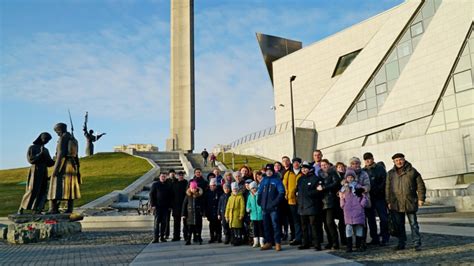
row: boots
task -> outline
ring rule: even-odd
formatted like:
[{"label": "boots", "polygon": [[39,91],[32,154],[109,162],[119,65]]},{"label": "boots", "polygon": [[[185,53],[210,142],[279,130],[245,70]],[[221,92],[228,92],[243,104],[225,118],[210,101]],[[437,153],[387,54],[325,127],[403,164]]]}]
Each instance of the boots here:
[{"label": "boots", "polygon": [[365,242],[363,238],[363,237],[356,236],[356,245],[357,251],[362,252],[364,252],[366,248],[365,247]]},{"label": "boots", "polygon": [[259,241],[260,247],[263,247],[265,243],[264,242],[264,238],[263,237],[259,237]]},{"label": "boots", "polygon": [[261,245],[261,250],[270,250],[272,248],[272,244],[270,243],[265,243],[262,247]]},{"label": "boots", "polygon": [[276,243],[275,246],[275,251],[281,251],[281,244],[280,243]]},{"label": "boots", "polygon": [[49,214],[58,214],[59,212],[59,204],[58,200],[51,200],[50,203],[50,207],[48,213]]},{"label": "boots", "polygon": [[259,243],[258,239],[260,239],[258,237],[254,237],[253,240],[253,246],[251,247],[255,248],[259,247]]},{"label": "boots", "polygon": [[71,199],[70,198],[67,202],[67,211],[66,209],[65,213],[72,213],[73,211],[73,207],[74,203],[73,205],[74,201]]},{"label": "boots", "polygon": [[346,252],[349,253],[353,251],[352,248],[352,235],[351,237],[347,237],[346,240]]}]

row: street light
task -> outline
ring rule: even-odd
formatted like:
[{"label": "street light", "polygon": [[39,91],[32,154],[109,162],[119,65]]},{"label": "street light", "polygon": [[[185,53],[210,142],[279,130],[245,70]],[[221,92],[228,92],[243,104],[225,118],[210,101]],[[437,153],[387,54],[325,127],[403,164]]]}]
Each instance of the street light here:
[{"label": "street light", "polygon": [[291,112],[292,130],[292,134],[293,152],[293,158],[297,157],[296,156],[296,151],[295,132],[295,128],[294,113],[293,94],[292,83],[296,78],[295,74],[290,77],[290,90],[291,108]]}]

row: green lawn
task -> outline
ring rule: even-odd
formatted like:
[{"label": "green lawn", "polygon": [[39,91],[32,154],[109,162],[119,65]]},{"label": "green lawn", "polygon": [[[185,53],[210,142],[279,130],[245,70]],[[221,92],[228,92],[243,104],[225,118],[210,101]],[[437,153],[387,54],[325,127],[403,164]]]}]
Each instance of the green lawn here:
[{"label": "green lawn", "polygon": [[[151,169],[150,164],[145,160],[123,153],[99,153],[92,156],[80,159],[82,183],[81,190],[82,198],[75,202],[75,206],[80,206],[115,190],[119,190],[126,187],[139,177]],[[18,208],[25,189],[25,182],[28,174],[29,168],[17,168],[19,169],[0,170],[0,216],[5,216],[15,212]],[[51,174],[51,168],[48,173]]]},{"label": "green lawn", "polygon": [[255,157],[256,156],[246,155],[242,155],[229,153],[225,153],[224,161],[223,158],[223,153],[219,153],[216,159],[224,164],[225,164],[228,169],[232,169],[232,156],[234,156],[234,171],[239,169],[241,166],[245,165],[249,166],[252,170],[258,170],[262,168],[268,163],[273,163],[273,161],[263,159]]}]

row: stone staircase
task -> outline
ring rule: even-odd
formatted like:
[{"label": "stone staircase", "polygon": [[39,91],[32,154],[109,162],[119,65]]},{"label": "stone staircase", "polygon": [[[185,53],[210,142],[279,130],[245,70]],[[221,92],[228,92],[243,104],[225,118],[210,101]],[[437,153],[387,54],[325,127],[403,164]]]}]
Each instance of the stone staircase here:
[{"label": "stone staircase", "polygon": [[202,154],[193,153],[191,154],[186,154],[187,159],[190,161],[194,169],[195,168],[201,168],[204,175],[204,172],[206,175],[212,171],[212,169],[210,161],[208,161],[207,166],[204,166]]},{"label": "stone staircase", "polygon": [[[173,169],[177,172],[184,171],[184,168],[179,157],[179,153],[169,152],[150,153],[146,152],[137,152],[136,155],[148,158],[154,161],[160,168],[160,172],[165,172],[166,174],[169,170]],[[110,206],[120,211],[131,211],[136,212],[139,214],[143,214],[149,199],[149,192],[153,183],[153,182],[145,185],[141,191],[132,196],[130,200],[122,202],[116,202]]]}]

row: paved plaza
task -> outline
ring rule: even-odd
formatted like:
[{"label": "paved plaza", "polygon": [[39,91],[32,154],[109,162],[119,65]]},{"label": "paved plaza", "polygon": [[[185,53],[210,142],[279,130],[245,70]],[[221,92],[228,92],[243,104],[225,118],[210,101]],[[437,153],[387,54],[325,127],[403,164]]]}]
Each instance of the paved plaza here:
[{"label": "paved plaza", "polygon": [[143,265],[194,265],[205,264],[246,265],[258,263],[267,263],[283,265],[346,265],[371,264],[474,264],[474,213],[451,213],[441,214],[420,215],[419,218],[422,235],[423,249],[420,253],[411,250],[409,228],[407,250],[399,252],[391,250],[396,243],[396,238],[391,239],[389,247],[371,247],[364,253],[354,253],[348,254],[343,251],[326,251],[316,252],[312,250],[299,251],[294,247],[283,245],[283,251],[277,253],[273,250],[263,251],[246,246],[235,247],[221,244],[207,244],[208,236],[207,222],[203,229],[204,244],[200,245],[185,246],[184,241],[150,244],[152,237],[151,228],[144,228],[134,229],[126,228],[110,230],[104,229],[91,229],[67,239],[63,239],[40,243],[25,245],[10,245],[0,241],[0,265]]}]

